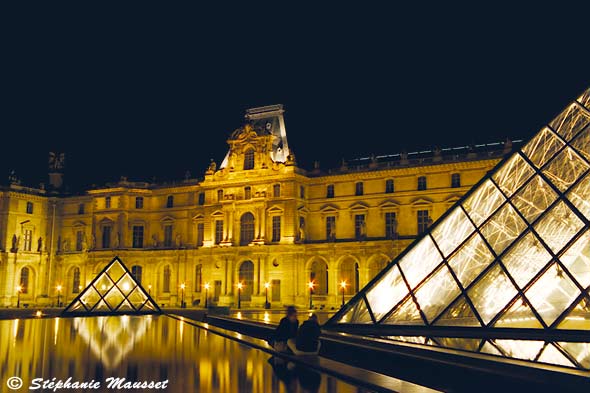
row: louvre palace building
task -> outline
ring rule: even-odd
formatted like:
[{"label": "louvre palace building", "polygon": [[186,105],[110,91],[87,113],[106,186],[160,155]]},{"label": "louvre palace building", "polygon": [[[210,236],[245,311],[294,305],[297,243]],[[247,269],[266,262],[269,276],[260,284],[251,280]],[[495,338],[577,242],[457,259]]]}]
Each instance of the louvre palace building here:
[{"label": "louvre palace building", "polygon": [[233,307],[237,302],[238,283],[242,307],[263,307],[267,297],[273,308],[289,304],[308,306],[311,282],[314,306],[327,309],[339,307],[343,296],[348,300],[501,160],[513,147],[511,141],[355,159],[328,170],[317,165],[307,170],[298,166],[293,152],[288,144],[282,105],[247,110],[244,125],[233,132],[227,141],[230,150],[222,161],[212,162],[201,178],[166,184],[135,182],[122,178],[119,182],[87,190],[77,195],[63,193],[64,155],[51,153],[49,161],[49,185],[45,188],[28,188],[12,175],[8,185],[0,189],[0,306],[48,306],[71,301],[117,255],[161,307],[179,307],[182,297],[189,307],[210,304]]}]

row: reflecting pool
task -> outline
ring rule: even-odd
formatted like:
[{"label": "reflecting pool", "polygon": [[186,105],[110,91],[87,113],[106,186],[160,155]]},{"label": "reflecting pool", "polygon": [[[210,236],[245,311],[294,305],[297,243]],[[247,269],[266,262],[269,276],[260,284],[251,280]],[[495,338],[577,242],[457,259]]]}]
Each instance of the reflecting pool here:
[{"label": "reflecting pool", "polygon": [[118,316],[110,317],[50,318],[44,319],[0,320],[0,382],[4,388],[7,379],[14,376],[21,377],[24,383],[22,390],[28,389],[34,378],[65,380],[71,377],[73,381],[101,381],[101,389],[91,391],[107,391],[107,377],[123,378],[127,381],[168,381],[167,392],[303,392],[307,391],[330,392],[363,392],[367,391],[330,376],[307,369],[283,370],[275,371],[269,362],[270,355],[205,330],[165,316]]}]

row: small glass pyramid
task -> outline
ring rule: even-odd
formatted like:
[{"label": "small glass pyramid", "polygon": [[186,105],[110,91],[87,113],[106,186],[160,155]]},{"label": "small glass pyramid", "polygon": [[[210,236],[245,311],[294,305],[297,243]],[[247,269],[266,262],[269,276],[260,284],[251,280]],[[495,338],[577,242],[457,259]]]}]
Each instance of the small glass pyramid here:
[{"label": "small glass pyramid", "polygon": [[[325,328],[346,324],[406,325],[424,326],[507,327],[541,329],[590,329],[590,305],[589,296],[590,274],[590,89],[588,89],[527,143],[505,159],[474,187],[429,229],[326,323]],[[556,356],[557,350],[550,346],[542,355],[548,359]]]},{"label": "small glass pyramid", "polygon": [[119,258],[115,257],[95,278],[63,311],[63,315],[82,315],[105,314],[143,314],[160,313],[161,311],[157,304],[133,277],[131,273]]}]

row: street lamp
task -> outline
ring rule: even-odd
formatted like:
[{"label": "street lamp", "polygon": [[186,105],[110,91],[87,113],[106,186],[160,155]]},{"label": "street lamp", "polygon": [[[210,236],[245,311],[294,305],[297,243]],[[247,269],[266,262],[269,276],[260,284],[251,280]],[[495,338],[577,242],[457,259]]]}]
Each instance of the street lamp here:
[{"label": "street lamp", "polygon": [[238,294],[238,309],[242,308],[241,307],[241,291],[243,287],[242,281],[237,284]]},{"label": "street lamp", "polygon": [[270,283],[269,282],[265,282],[264,286],[265,288],[265,309],[269,309],[270,307],[270,303],[268,301],[268,292],[270,285]]},{"label": "street lamp", "polygon": [[313,281],[309,281],[311,282],[308,282],[309,292],[309,308],[310,310],[313,309],[312,297],[314,288],[315,285]]},{"label": "street lamp", "polygon": [[59,307],[61,306],[60,301],[62,286],[58,284],[56,287],[57,291],[57,307]]},{"label": "street lamp", "polygon": [[185,283],[183,283],[180,285],[181,291],[181,308],[185,308],[184,298],[185,286],[186,288]]},{"label": "street lamp", "polygon": [[208,282],[204,284],[205,292],[206,292],[205,301],[205,308],[208,308],[208,293],[210,286],[210,285]]},{"label": "street lamp", "polygon": [[345,302],[345,292],[347,284],[345,280],[344,280],[340,282],[340,286],[342,291],[342,306],[344,306]]},{"label": "street lamp", "polygon": [[19,285],[16,287],[17,293],[17,308],[20,308],[20,295],[22,291],[22,287],[23,286]]}]

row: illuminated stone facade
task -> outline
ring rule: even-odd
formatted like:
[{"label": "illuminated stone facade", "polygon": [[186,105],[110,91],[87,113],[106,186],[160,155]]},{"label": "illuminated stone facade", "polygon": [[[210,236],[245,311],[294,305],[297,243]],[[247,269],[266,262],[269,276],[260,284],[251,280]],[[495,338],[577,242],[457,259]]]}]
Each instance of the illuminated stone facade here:
[{"label": "illuminated stone facade", "polygon": [[[204,305],[206,292],[210,303],[234,306],[237,301],[237,283],[243,284],[240,294],[243,306],[261,307],[265,301],[265,283],[269,283],[268,298],[273,307],[288,304],[309,305],[309,280],[315,283],[313,304],[318,307],[337,307],[341,301],[341,282],[346,281],[345,297],[350,298],[415,238],[486,174],[512,148],[510,142],[361,159],[343,163],[341,168],[304,170],[298,166],[287,144],[282,106],[249,110],[246,125],[233,132],[228,141],[230,151],[219,166],[212,162],[202,179],[188,179],[176,184],[155,184],[132,182],[126,180],[71,196],[21,186],[16,179],[0,192],[0,305],[15,306],[20,297],[21,304],[55,304],[58,294],[64,304],[72,300],[116,255],[120,256],[158,303],[166,307],[179,305],[182,295],[188,305]],[[60,186],[63,157],[51,156],[50,184]]]}]

